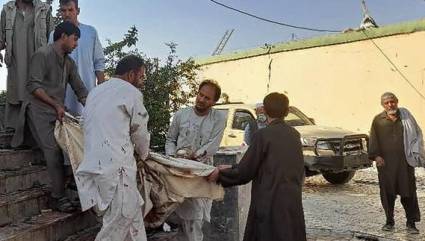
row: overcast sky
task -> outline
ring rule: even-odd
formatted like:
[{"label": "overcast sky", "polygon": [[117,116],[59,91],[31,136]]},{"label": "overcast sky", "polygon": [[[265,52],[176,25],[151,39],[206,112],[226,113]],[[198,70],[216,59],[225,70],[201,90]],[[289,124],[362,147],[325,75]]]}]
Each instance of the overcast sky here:
[{"label": "overcast sky", "polygon": [[[135,25],[139,30],[139,48],[150,57],[164,58],[167,54],[168,50],[164,43],[173,42],[178,44],[177,53],[181,58],[198,57],[211,55],[226,30],[231,29],[235,30],[223,52],[228,52],[262,46],[266,43],[286,42],[293,38],[302,39],[325,34],[323,33],[289,28],[261,21],[238,13],[215,4],[209,0],[80,0],[81,13],[79,17],[81,22],[95,26],[104,45],[107,39],[114,41],[120,40],[130,26]],[[241,10],[272,20],[305,27],[342,30],[351,27],[358,27],[362,17],[361,0],[216,0],[222,3]],[[383,25],[425,18],[425,0],[368,0],[367,4],[371,14],[379,25]],[[6,89],[6,70],[3,66],[0,70],[0,89]],[[54,3],[53,7],[55,12],[58,4]],[[5,4],[6,0],[1,0],[0,3]]]}]

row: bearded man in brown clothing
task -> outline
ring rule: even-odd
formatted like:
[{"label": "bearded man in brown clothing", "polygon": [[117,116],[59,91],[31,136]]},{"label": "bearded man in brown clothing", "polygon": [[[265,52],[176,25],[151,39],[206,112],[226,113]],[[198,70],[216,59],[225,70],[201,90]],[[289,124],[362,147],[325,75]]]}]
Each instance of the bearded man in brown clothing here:
[{"label": "bearded man in brown clothing", "polygon": [[381,229],[385,231],[390,231],[394,230],[394,206],[397,195],[401,196],[401,203],[406,213],[406,225],[408,233],[417,235],[420,231],[416,228],[415,223],[420,221],[420,212],[416,192],[415,167],[423,166],[423,144],[422,133],[414,118],[407,109],[398,107],[398,99],[393,93],[387,92],[381,96],[381,104],[385,110],[374,118],[370,132],[369,153],[369,158],[375,162],[378,170],[378,174],[380,190],[381,202],[386,215],[386,223]]}]

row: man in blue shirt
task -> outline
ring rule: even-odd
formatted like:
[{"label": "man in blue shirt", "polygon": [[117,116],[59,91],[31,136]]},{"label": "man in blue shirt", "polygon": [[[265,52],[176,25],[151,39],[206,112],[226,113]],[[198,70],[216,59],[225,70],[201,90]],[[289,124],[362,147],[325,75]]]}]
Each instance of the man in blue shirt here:
[{"label": "man in blue shirt", "polygon": [[[60,0],[60,13],[63,20],[68,21],[79,27],[81,33],[81,37],[78,42],[78,47],[69,55],[75,62],[77,66],[79,74],[89,92],[93,88],[98,84],[104,82],[105,78],[104,76],[105,60],[102,46],[99,39],[96,29],[92,26],[80,23],[78,20],[78,16],[80,12],[80,9],[78,4],[78,0]],[[68,87],[66,93],[65,105],[70,113],[77,116],[82,115],[82,105],[77,100],[75,94]]]}]

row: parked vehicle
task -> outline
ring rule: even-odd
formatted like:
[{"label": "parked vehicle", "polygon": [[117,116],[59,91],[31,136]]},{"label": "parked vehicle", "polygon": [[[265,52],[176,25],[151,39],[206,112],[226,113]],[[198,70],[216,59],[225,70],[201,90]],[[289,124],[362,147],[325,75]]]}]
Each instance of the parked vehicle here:
[{"label": "parked vehicle", "polygon": [[[369,168],[372,164],[367,155],[368,137],[366,134],[360,134],[339,128],[335,127],[325,127],[316,125],[313,119],[308,117],[295,107],[291,106],[288,115],[285,119],[286,123],[293,127],[300,133],[303,150],[305,170],[306,177],[321,174],[329,182],[333,184],[344,184],[351,180],[358,169]],[[255,115],[254,106],[248,105],[240,103],[217,105],[213,108],[221,110],[227,114],[227,123],[221,145],[221,147],[231,147],[244,145],[244,131],[247,124],[255,119]]]}]

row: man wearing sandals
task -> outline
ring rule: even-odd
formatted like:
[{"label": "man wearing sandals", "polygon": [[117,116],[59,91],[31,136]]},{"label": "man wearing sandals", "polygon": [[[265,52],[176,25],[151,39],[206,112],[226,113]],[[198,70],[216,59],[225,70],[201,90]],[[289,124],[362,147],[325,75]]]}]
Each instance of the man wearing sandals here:
[{"label": "man wearing sandals", "polygon": [[27,90],[31,94],[29,98],[30,102],[27,113],[29,121],[29,126],[33,135],[36,140],[38,145],[42,150],[46,161],[48,173],[52,182],[51,195],[52,200],[51,204],[52,208],[59,211],[70,212],[75,209],[69,200],[65,195],[63,157],[62,152],[55,139],[54,135],[55,121],[57,120],[62,121],[65,112],[64,107],[65,86],[69,83],[81,103],[84,104],[88,92],[81,80],[74,62],[68,55],[76,47],[80,34],[79,28],[69,22],[64,22],[55,27],[54,38],[54,43],[39,49],[31,58],[29,77],[27,84]]},{"label": "man wearing sandals", "polygon": [[150,136],[147,130],[148,114],[143,104],[143,94],[135,87],[141,87],[145,74],[145,67],[142,58],[131,55],[120,60],[117,65],[114,77],[90,91],[83,114],[84,122],[84,158],[77,170],[76,177],[81,184],[79,189],[80,199],[83,211],[93,207],[103,214],[103,225],[95,241],[125,241],[147,241],[141,207],[144,201],[139,193],[136,180],[137,168],[134,154],[135,150],[143,161],[148,157]]},{"label": "man wearing sandals", "polygon": [[422,132],[412,114],[405,108],[398,108],[398,98],[392,93],[386,92],[381,97],[381,104],[384,110],[374,118],[370,132],[369,153],[370,159],[376,162],[380,189],[381,202],[386,215],[386,222],[382,229],[384,231],[393,231],[395,223],[394,216],[394,206],[397,195],[399,195],[406,214],[406,224],[407,232],[411,234],[418,234],[419,230],[416,228],[415,223],[420,221],[420,213],[416,190],[415,167],[419,167],[424,166],[425,158],[423,146],[423,137]]}]

